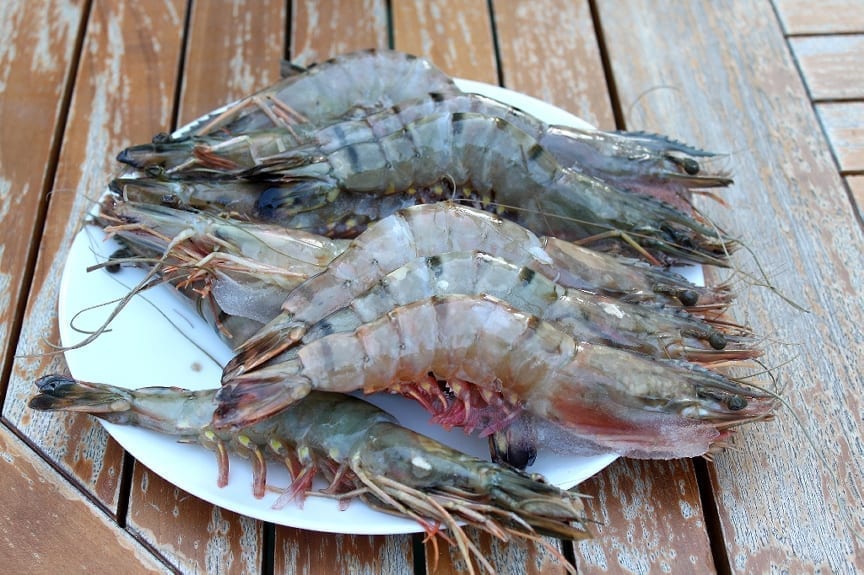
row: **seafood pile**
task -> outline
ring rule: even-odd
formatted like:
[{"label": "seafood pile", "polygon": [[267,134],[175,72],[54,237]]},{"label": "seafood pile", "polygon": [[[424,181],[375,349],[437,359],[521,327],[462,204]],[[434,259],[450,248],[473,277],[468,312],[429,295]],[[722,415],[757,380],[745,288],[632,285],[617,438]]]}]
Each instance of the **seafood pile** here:
[{"label": "seafood pile", "polygon": [[[556,126],[491,98],[466,91],[424,59],[392,51],[362,51],[291,73],[273,86],[200,119],[174,135],[159,134],[150,143],[128,147],[117,156],[129,173],[112,181],[92,221],[125,246],[101,267],[138,266],[149,274],[134,292],[165,282],[179,289],[234,351],[217,390],[192,391],[170,386],[133,390],[52,374],[40,379],[32,409],[86,412],[112,422],[141,426],[203,445],[217,452],[220,486],[228,483],[229,451],[251,460],[256,498],[267,490],[267,458],[287,466],[293,481],[277,501],[280,506],[312,494],[312,478],[320,474],[329,485],[320,493],[344,501],[358,496],[375,508],[417,520],[424,529],[457,546],[467,561],[494,570],[460,527],[460,521],[502,538],[552,536],[575,540],[588,535],[581,498],[525,471],[540,450],[566,447],[545,444],[541,429],[552,429],[573,450],[641,458],[702,457],[724,447],[735,426],[772,417],[774,395],[723,370],[758,358],[757,336],[725,315],[734,298],[728,285],[697,286],[668,268],[673,264],[729,266],[736,240],[691,209],[689,195],[730,185],[726,173],[706,173],[703,160],[714,155],[658,135]],[[435,424],[489,437],[491,462],[469,457],[400,426],[394,417],[347,393],[398,393],[422,404]]]}]

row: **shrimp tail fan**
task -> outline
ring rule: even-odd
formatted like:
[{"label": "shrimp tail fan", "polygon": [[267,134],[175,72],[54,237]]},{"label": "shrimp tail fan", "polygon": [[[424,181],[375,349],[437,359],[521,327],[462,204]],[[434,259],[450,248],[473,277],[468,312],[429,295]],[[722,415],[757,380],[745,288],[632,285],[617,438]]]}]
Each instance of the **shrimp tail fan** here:
[{"label": "shrimp tail fan", "polygon": [[212,423],[216,429],[237,429],[249,426],[279,413],[307,395],[311,389],[310,383],[304,377],[284,378],[278,376],[258,375],[254,372],[244,375],[242,380],[236,380],[225,384],[216,395],[217,406],[214,412]]}]

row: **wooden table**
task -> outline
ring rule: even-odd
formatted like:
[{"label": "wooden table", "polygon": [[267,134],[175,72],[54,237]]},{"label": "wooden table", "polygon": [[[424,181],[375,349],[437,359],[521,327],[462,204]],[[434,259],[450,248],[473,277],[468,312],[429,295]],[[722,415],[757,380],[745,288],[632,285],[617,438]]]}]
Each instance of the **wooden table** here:
[{"label": "wooden table", "polygon": [[[583,486],[596,527],[594,540],[561,548],[583,573],[674,573],[851,572],[864,569],[862,528],[864,381],[864,257],[864,73],[864,1],[830,0],[808,9],[809,1],[559,0],[362,1],[204,0],[5,0],[0,7],[0,300],[2,356],[0,458],[0,572],[92,572],[329,573],[450,573],[465,569],[456,556],[445,551],[438,558],[420,536],[338,536],[273,526],[233,514],[183,493],[132,459],[88,416],[34,414],[24,407],[38,375],[65,370],[63,356],[46,354],[57,340],[56,305],[61,269],[81,215],[115,170],[114,154],[276,80],[282,58],[308,63],[354,49],[387,46],[426,56],[452,75],[506,86],[550,101],[605,129],[653,130],[730,155],[725,159],[737,182],[724,196],[728,209],[708,200],[698,203],[711,218],[738,232],[749,249],[735,258],[743,269],[757,274],[753,253],[778,292],[810,310],[801,313],[774,292],[736,275],[737,317],[765,336],[766,366],[777,367],[793,412],[781,410],[775,422],[742,429],[730,450],[713,460],[619,461]],[[481,546],[502,573],[563,572],[547,550],[532,544],[500,545],[483,538]]]}]

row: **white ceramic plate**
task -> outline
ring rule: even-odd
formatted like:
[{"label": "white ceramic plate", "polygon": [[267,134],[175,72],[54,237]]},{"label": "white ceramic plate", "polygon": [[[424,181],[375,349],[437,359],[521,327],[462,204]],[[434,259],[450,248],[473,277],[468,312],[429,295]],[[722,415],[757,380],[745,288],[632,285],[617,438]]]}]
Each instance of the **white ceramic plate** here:
[{"label": "white ceramic plate", "polygon": [[[169,287],[161,286],[135,298],[112,323],[110,330],[85,347],[65,353],[72,376],[83,380],[108,383],[127,388],[158,385],[168,385],[196,389],[218,387],[222,367],[232,354],[183,299]],[[251,495],[251,467],[244,459],[232,458],[229,485],[221,489],[216,486],[217,469],[214,454],[197,446],[177,443],[173,438],[145,430],[103,423],[111,435],[141,463],[173,484],[194,495],[223,508],[272,523],[319,531],[354,534],[389,534],[421,531],[417,523],[371,510],[361,502],[354,502],[343,512],[333,500],[310,496],[302,509],[292,504],[279,510],[271,508],[278,495],[270,492],[260,501]],[[113,275],[103,270],[86,273],[87,267],[105,260],[119,245],[105,239],[100,229],[90,226],[79,232],[71,248],[60,287],[59,318],[63,346],[75,345],[85,337],[80,330],[92,330],[101,325],[116,301],[143,277],[142,271],[125,269]],[[428,423],[429,415],[412,402],[393,396],[371,396],[366,399],[393,413],[402,424],[472,455],[488,458],[487,440],[465,435],[462,431],[447,432]],[[551,483],[568,488],[595,474],[614,460],[613,454],[587,457],[557,455],[542,451],[530,471],[544,474]],[[590,127],[587,123],[549,104],[516,92],[480,83],[461,80],[457,82],[464,91],[482,93],[528,111],[548,122]],[[278,487],[288,487],[290,480],[285,469],[273,463],[268,470],[268,483]]]}]

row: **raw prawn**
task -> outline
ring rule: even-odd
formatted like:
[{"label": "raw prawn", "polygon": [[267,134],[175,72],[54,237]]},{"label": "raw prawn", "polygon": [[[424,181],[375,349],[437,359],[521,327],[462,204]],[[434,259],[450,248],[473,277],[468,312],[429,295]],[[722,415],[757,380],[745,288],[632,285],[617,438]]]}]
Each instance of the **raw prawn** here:
[{"label": "raw prawn", "polygon": [[[397,307],[436,296],[455,294],[475,295],[486,294],[499,298],[519,310],[550,322],[563,331],[583,341],[632,350],[659,358],[676,358],[705,363],[745,359],[759,356],[759,351],[748,347],[743,332],[738,336],[725,333],[729,326],[715,326],[678,308],[656,305],[638,305],[583,291],[564,287],[529,269],[508,263],[505,259],[480,252],[450,252],[413,260],[383,277],[370,289],[354,298],[347,306],[330,314],[312,326],[303,338],[302,345],[334,332],[352,331],[364,324],[375,320]],[[727,347],[727,340],[735,343]]]},{"label": "raw prawn", "polygon": [[216,395],[220,403],[214,415],[214,425],[221,428],[243,427],[281,411],[313,390],[415,393],[414,383],[430,376],[452,383],[466,382],[512,406],[566,429],[598,452],[611,452],[631,457],[650,458],[690,457],[705,454],[728,434],[727,427],[770,416],[775,402],[770,396],[695,365],[671,360],[657,360],[623,350],[581,342],[534,316],[519,311],[494,297],[453,295],[425,300],[393,309],[386,315],[351,332],[330,334],[299,348],[295,359],[266,366],[231,378]]},{"label": "raw prawn", "polygon": [[283,304],[283,313],[274,319],[258,334],[236,350],[237,354],[226,367],[225,378],[254,368],[298,341],[310,325],[348,304],[357,296],[370,288],[384,276],[416,257],[426,257],[454,251],[478,251],[505,258],[512,264],[529,269],[565,286],[636,299],[667,301],[677,299],[693,306],[701,299],[705,303],[728,301],[728,293],[722,290],[714,291],[694,286],[679,276],[653,268],[628,264],[614,257],[551,238],[538,238],[531,232],[513,223],[482,211],[444,202],[409,208],[379,222],[355,239],[343,253],[332,261],[326,271],[304,283],[290,293]]},{"label": "raw prawn", "polygon": [[[379,110],[432,91],[458,90],[450,77],[446,76],[426,59],[397,51],[370,49],[344,54],[310,66],[303,72],[291,75],[255,94],[230,105],[227,109],[198,120],[182,131],[195,136],[220,134],[231,135],[278,126],[289,129],[293,124],[304,123],[321,126],[344,117],[367,115],[370,111]],[[157,141],[172,140],[170,137],[157,137]]]},{"label": "raw prawn", "polygon": [[[408,124],[436,114],[472,113],[503,120],[528,135],[553,154],[561,165],[603,180],[610,184],[672,197],[693,188],[726,187],[733,181],[723,174],[705,174],[695,158],[715,155],[656,135],[637,132],[609,132],[548,124],[524,111],[483,95],[450,89],[444,93],[431,92],[420,98],[399,102],[386,113],[374,114],[364,118],[373,134],[384,137]],[[291,130],[276,128],[238,134],[230,138],[198,136],[176,141],[161,142],[131,147],[121,154],[121,160],[141,169],[157,168],[170,178],[209,177],[229,170],[253,169],[264,158],[282,153],[301,144],[307,144],[322,136],[314,131],[320,127],[306,123],[293,126]],[[216,185],[232,185],[218,181]]]},{"label": "raw prawn", "polygon": [[535,232],[571,240],[626,235],[629,242],[678,260],[725,265],[726,257],[736,243],[718,230],[655,198],[622,190],[565,167],[534,138],[501,119],[471,113],[433,114],[382,135],[372,132],[369,118],[331,125],[317,132],[314,143],[261,159],[254,168],[234,174],[245,179],[265,179],[295,184],[274,194],[263,194],[259,200],[259,211],[266,207],[276,213],[310,208],[307,202],[296,202],[295,192],[304,197],[317,196],[321,205],[334,200],[342,193],[364,193],[376,195],[399,192],[445,180],[476,189],[487,205],[503,207],[506,216]]},{"label": "raw prawn", "polygon": [[[253,494],[262,498],[266,488],[266,458],[286,464],[292,476],[292,484],[275,505],[286,505],[294,498],[301,502],[311,488],[313,478],[320,473],[331,483],[323,494],[342,499],[358,497],[376,509],[418,521],[427,533],[455,543],[473,572],[472,557],[489,572],[495,572],[457,522],[461,521],[506,541],[515,536],[537,540],[541,534],[571,539],[584,539],[590,535],[584,524],[585,514],[580,496],[543,482],[541,478],[464,455],[436,441],[400,426],[393,417],[372,405],[351,396],[320,392],[312,393],[286,411],[236,431],[222,431],[210,425],[216,390],[192,391],[175,387],[151,387],[132,390],[80,381],[61,375],[48,375],[37,382],[39,392],[28,403],[35,410],[84,412],[117,424],[133,425],[176,436],[182,441],[199,443],[217,453],[219,487],[228,484],[230,451],[248,458],[253,466]],[[447,527],[448,533],[438,531],[439,525]]]}]

